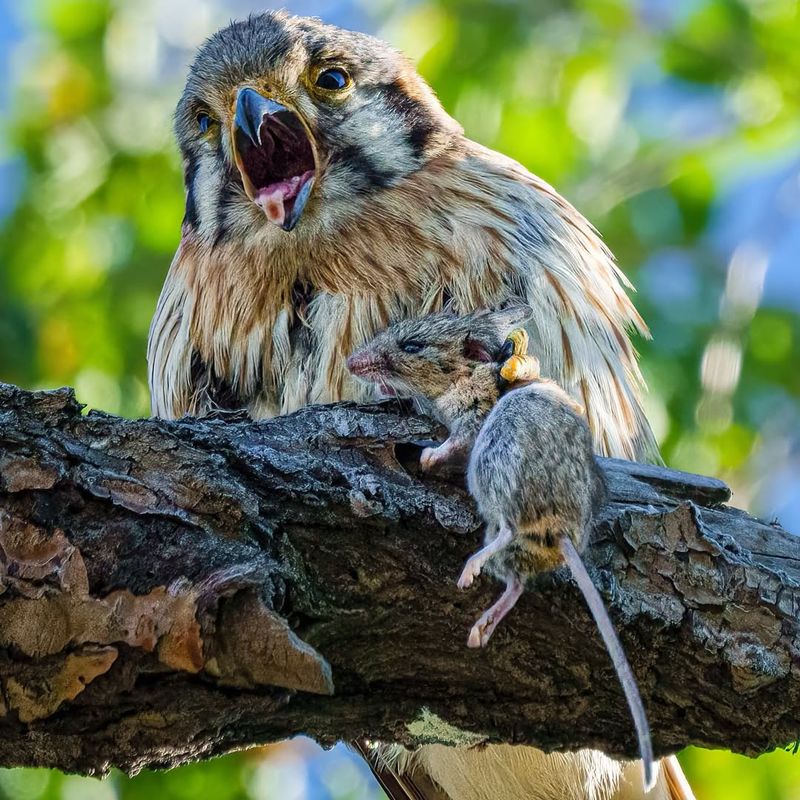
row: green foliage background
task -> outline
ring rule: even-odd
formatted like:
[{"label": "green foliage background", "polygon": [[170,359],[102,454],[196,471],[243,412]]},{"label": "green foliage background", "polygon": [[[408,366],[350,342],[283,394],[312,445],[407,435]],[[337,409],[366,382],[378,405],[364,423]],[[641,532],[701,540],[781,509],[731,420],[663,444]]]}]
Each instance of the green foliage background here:
[{"label": "green foliage background", "polygon": [[[287,3],[290,8],[377,32],[408,52],[471,136],[514,157],[555,185],[593,220],[640,291],[637,303],[654,331],[654,341],[639,343],[651,393],[648,407],[669,464],[726,478],[736,490],[736,503],[766,516],[780,511],[786,524],[800,530],[798,430],[800,426],[800,281],[800,236],[800,26],[797,4],[788,0],[594,0],[365,2]],[[5,13],[17,16],[23,33],[8,57],[11,92],[0,139],[0,196],[14,206],[0,218],[0,379],[29,387],[75,386],[85,404],[132,417],[148,414],[144,356],[147,329],[160,286],[178,239],[183,203],[179,161],[171,140],[170,117],[186,61],[200,39],[232,15],[254,10],[235,1],[41,0],[27,4],[6,1]],[[40,771],[0,770],[0,798],[123,798],[367,797],[377,792],[341,752],[324,757],[303,742],[130,780],[118,775],[103,783]],[[680,756],[700,799],[800,798],[800,758],[780,751],[755,760],[691,749]],[[289,795],[281,782],[303,766],[312,777]]]}]

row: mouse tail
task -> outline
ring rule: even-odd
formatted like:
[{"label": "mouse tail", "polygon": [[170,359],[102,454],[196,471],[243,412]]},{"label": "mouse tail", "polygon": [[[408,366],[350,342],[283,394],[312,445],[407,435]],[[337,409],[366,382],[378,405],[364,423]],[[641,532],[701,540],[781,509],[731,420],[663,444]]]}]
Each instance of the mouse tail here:
[{"label": "mouse tail", "polygon": [[639,691],[637,682],[601,597],[590,577],[581,557],[568,535],[561,538],[561,549],[570,570],[584,597],[614,665],[631,713],[638,738],[640,753],[643,764],[645,789],[649,791],[655,783],[652,748],[649,725]]}]

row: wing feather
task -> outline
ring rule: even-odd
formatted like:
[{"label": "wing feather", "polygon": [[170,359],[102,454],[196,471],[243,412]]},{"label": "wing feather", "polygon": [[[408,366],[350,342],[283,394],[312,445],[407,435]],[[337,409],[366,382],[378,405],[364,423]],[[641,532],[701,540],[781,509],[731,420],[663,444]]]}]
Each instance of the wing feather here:
[{"label": "wing feather", "polygon": [[644,413],[641,400],[645,385],[629,335],[634,334],[649,338],[648,328],[627,293],[632,287],[592,225],[548,184],[504,156],[474,144],[473,159],[466,159],[464,168],[478,173],[484,196],[492,194],[490,208],[506,243],[507,260],[505,280],[511,294],[517,294],[536,311],[530,326],[532,352],[541,358],[543,373],[557,381],[585,406],[596,446],[604,454],[638,460],[660,460],[657,444]]},{"label": "wing feather", "polygon": [[193,349],[190,332],[190,319],[191,295],[187,289],[184,277],[187,269],[185,248],[181,246],[176,253],[164,284],[149,331],[147,351],[148,375],[150,389],[152,414],[163,418],[174,419],[197,411],[197,398],[191,379]]},{"label": "wing feather", "polygon": [[390,800],[452,800],[450,796],[443,792],[423,770],[399,769],[383,756],[383,749],[379,746],[371,746],[364,738],[352,742],[351,747],[366,761],[379,784]]}]

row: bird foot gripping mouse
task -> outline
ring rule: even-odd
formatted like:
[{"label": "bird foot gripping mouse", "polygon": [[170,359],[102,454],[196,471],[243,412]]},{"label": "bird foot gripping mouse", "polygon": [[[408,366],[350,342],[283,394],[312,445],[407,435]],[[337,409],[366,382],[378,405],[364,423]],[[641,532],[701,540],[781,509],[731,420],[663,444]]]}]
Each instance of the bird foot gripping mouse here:
[{"label": "bird foot gripping mouse", "polygon": [[530,308],[517,307],[499,311],[480,311],[461,316],[445,312],[395,323],[350,357],[346,365],[354,376],[393,392],[416,398],[425,410],[449,429],[449,438],[440,446],[423,450],[420,463],[424,471],[453,460],[467,461],[467,485],[486,524],[484,547],[467,559],[457,586],[466,590],[483,571],[506,582],[504,593],[472,626],[468,640],[469,647],[484,647],[503,618],[512,610],[530,577],[566,563],[584,597],[617,671],[637,731],[647,790],[654,784],[653,759],[649,727],[635,678],[601,598],[582,561],[594,513],[605,500],[606,487],[593,453],[591,436],[579,405],[556,383],[540,378],[538,360],[527,354],[527,333],[513,328],[531,315]]}]

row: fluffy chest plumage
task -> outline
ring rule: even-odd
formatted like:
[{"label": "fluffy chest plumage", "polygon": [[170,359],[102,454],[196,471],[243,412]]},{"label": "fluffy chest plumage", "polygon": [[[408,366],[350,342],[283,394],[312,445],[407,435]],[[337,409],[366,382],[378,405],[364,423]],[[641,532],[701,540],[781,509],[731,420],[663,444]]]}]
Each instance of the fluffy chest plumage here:
[{"label": "fluffy chest plumage", "polygon": [[434,172],[383,195],[381,202],[362,209],[357,219],[329,234],[318,229],[303,237],[270,231],[272,238],[234,236],[214,244],[186,235],[171,270],[157,316],[179,317],[175,337],[180,345],[164,354],[178,372],[189,364],[189,392],[179,398],[180,413],[205,413],[216,405],[246,407],[256,417],[288,412],[309,403],[364,398],[365,390],[348,375],[344,366],[347,355],[393,320],[428,313],[449,303],[458,311],[496,303],[509,293],[503,277],[509,273],[508,252],[498,231],[502,218],[484,210],[482,224],[475,223],[473,206],[486,203],[486,195],[473,185],[453,211],[454,189],[447,186],[448,174]]},{"label": "fluffy chest plumage", "polygon": [[541,360],[542,374],[553,378],[586,408],[596,447],[605,453],[628,457],[652,456],[655,447],[638,399],[640,374],[626,328],[647,330],[624,292],[619,271],[589,224],[551,188],[513,162],[467,141],[462,147],[436,159],[392,188],[307,208],[312,214],[290,234],[258,222],[254,205],[229,216],[223,233],[208,237],[187,229],[167,278],[151,328],[148,357],[153,414],[173,418],[188,414],[202,415],[217,407],[246,408],[255,418],[290,411],[309,403],[366,398],[344,369],[347,355],[392,320],[434,312],[447,302],[458,313],[520,299],[536,311],[529,328],[532,350]]}]

